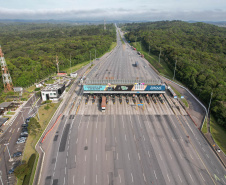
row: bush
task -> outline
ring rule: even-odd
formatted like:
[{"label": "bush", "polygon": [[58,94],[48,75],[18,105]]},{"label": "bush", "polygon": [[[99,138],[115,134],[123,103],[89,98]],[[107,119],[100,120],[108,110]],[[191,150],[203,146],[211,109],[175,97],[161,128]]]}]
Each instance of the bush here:
[{"label": "bush", "polygon": [[35,162],[36,156],[37,155],[33,153],[30,157],[28,163],[27,164],[28,170],[29,168],[29,173],[24,176],[23,185],[28,185],[29,183],[32,172],[33,167]]},{"label": "bush", "polygon": [[34,118],[31,118],[28,126],[28,131],[31,135],[35,135],[38,131],[40,131],[41,126],[40,126],[39,122]]},{"label": "bush", "polygon": [[26,176],[29,172],[30,170],[27,163],[25,161],[24,163],[15,168],[14,173],[17,178],[21,180],[25,179],[24,178],[24,176]]},{"label": "bush", "polygon": [[39,88],[35,88],[34,92],[35,91],[39,91],[41,89]]},{"label": "bush", "polygon": [[43,108],[46,110],[47,110],[51,107],[48,105],[47,105]]}]

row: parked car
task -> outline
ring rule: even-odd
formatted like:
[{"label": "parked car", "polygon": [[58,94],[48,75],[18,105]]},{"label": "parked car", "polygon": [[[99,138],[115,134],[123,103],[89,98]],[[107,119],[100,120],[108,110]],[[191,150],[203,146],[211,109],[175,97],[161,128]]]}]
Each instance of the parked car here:
[{"label": "parked car", "polygon": [[26,124],[24,124],[20,125],[24,128],[27,128],[28,126],[27,122]]},{"label": "parked car", "polygon": [[28,133],[29,132],[25,131],[20,133],[22,134],[20,135],[24,135],[24,134],[28,135]]},{"label": "parked car", "polygon": [[22,132],[28,132],[28,129],[26,128],[22,128]]},{"label": "parked car", "polygon": [[14,172],[15,168],[21,164],[21,161],[16,161],[13,165],[13,167],[9,170],[9,174],[15,173]]},{"label": "parked car", "polygon": [[15,152],[13,155],[13,157],[18,157],[22,155],[22,152],[18,151],[20,152]]},{"label": "parked car", "polygon": [[25,123],[29,123],[31,118],[33,117],[30,117],[26,118],[26,119]]}]

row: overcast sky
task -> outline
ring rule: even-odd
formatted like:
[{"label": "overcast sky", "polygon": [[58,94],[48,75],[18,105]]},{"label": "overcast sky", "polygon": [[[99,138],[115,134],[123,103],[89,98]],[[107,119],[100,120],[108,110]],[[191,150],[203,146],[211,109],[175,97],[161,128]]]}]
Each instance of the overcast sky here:
[{"label": "overcast sky", "polygon": [[111,20],[126,20],[137,21],[142,20],[146,21],[167,20],[180,20],[211,21],[226,21],[226,0],[0,0],[0,19],[39,19],[74,20],[104,20],[102,19]]}]

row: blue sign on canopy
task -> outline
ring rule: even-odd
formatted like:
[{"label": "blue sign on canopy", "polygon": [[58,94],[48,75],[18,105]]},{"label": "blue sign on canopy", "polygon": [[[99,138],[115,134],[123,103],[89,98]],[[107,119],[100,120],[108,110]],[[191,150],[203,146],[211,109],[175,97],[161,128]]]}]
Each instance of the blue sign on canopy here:
[{"label": "blue sign on canopy", "polygon": [[84,90],[85,91],[104,91],[106,86],[107,85],[85,85],[83,86]]},{"label": "blue sign on canopy", "polygon": [[146,86],[145,91],[165,91],[165,85],[147,85],[147,88]]}]

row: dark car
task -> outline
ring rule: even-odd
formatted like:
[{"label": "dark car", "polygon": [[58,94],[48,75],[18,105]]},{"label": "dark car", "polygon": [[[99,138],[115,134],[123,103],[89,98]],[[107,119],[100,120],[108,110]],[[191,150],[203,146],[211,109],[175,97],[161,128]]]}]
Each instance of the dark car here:
[{"label": "dark car", "polygon": [[21,161],[16,161],[13,166],[9,171],[9,175],[10,174],[14,173],[15,168],[21,164]]},{"label": "dark car", "polygon": [[24,122],[29,123],[31,118],[31,117],[26,118],[26,121]]},{"label": "dark car", "polygon": [[15,173],[14,172],[14,168],[12,168],[9,170],[9,174]]},{"label": "dark car", "polygon": [[13,154],[13,157],[18,157],[22,155],[22,152],[17,152]]},{"label": "dark car", "polygon": [[28,126],[28,124],[23,124],[21,125],[23,128],[27,128]]},{"label": "dark car", "polygon": [[27,132],[29,130],[26,128],[22,128],[22,132]]}]

